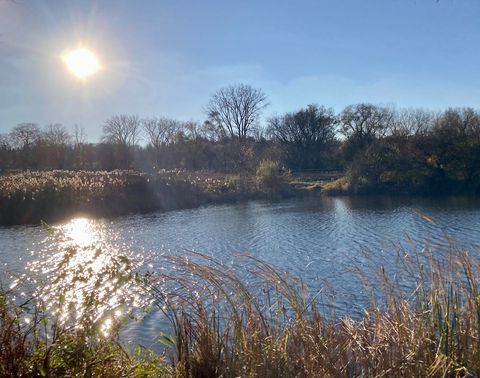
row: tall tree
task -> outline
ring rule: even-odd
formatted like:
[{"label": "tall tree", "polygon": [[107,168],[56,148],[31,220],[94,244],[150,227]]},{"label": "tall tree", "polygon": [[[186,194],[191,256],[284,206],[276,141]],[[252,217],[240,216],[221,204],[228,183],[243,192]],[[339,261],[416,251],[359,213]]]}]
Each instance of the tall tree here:
[{"label": "tall tree", "polygon": [[132,147],[138,144],[140,138],[141,122],[138,116],[134,115],[118,115],[110,118],[104,123],[102,128],[104,133],[103,138],[105,142],[124,147]]},{"label": "tall tree", "polygon": [[85,129],[83,125],[75,124],[72,131],[73,141],[74,146],[77,147],[86,143],[86,134]]},{"label": "tall tree", "polygon": [[38,125],[34,123],[22,123],[15,126],[9,134],[13,147],[20,150],[29,149],[40,140],[41,135],[41,131]]},{"label": "tall tree", "polygon": [[1,175],[3,169],[5,169],[10,168],[11,162],[11,146],[10,141],[8,135],[4,134],[0,134],[0,173]]},{"label": "tall tree", "polygon": [[142,120],[142,126],[147,142],[147,148],[151,151],[153,156],[152,158],[157,168],[160,166],[162,149],[175,141],[176,134],[179,132],[181,124],[176,120],[168,118],[150,118]]},{"label": "tall tree", "polygon": [[[120,115],[112,117],[106,121],[103,126],[103,139],[107,144],[111,144],[113,146],[114,158],[118,166],[126,168],[131,166],[133,153],[134,153],[133,149],[138,143],[140,139],[141,126],[141,122],[138,116],[134,115]],[[108,146],[104,146],[104,149],[108,150]]]},{"label": "tall tree", "polygon": [[175,135],[179,131],[180,127],[180,122],[173,119],[167,118],[150,118],[142,120],[142,127],[148,144],[155,149],[159,149],[163,146],[169,144],[174,141]]},{"label": "tall tree", "polygon": [[62,169],[66,168],[68,150],[71,145],[71,136],[64,125],[58,124],[50,124],[46,126],[42,134],[42,148],[44,156],[43,160],[45,161],[47,167],[51,168]]},{"label": "tall tree", "polygon": [[348,138],[353,138],[359,141],[363,141],[380,137],[385,135],[393,119],[394,114],[391,109],[370,104],[361,103],[361,104],[351,105],[345,108],[340,116],[341,124],[340,132]]},{"label": "tall tree", "polygon": [[263,110],[268,106],[267,97],[261,89],[257,89],[245,84],[238,84],[229,86],[222,88],[213,94],[207,106],[206,111],[210,123],[214,125],[218,131],[223,137],[236,138],[241,140],[245,140],[259,119]]},{"label": "tall tree", "polygon": [[269,120],[269,124],[268,131],[270,135],[281,143],[284,147],[288,156],[289,164],[292,168],[317,168],[323,165],[322,161],[325,157],[325,153],[328,147],[335,140],[335,126],[337,122],[333,109],[329,109],[315,105],[309,105],[308,107],[293,113],[288,113],[281,117],[274,117]]},{"label": "tall tree", "polygon": [[88,155],[87,150],[92,146],[87,146],[86,141],[86,136],[85,129],[83,125],[75,124],[72,130],[73,146],[74,154],[73,167],[77,169],[85,169],[87,166]]},{"label": "tall tree", "polygon": [[34,123],[22,123],[15,126],[9,134],[11,144],[18,154],[17,164],[19,168],[25,169],[26,168],[38,168],[38,159],[35,159],[36,149],[41,138],[41,131],[38,125]]},{"label": "tall tree", "polygon": [[395,113],[395,119],[390,128],[390,135],[397,137],[420,136],[426,135],[432,128],[437,115],[433,112],[422,109],[401,109]]},{"label": "tall tree", "polygon": [[42,138],[45,144],[52,146],[59,146],[64,147],[71,143],[72,138],[67,129],[63,125],[56,123],[58,124],[50,124],[46,126],[42,134]]}]

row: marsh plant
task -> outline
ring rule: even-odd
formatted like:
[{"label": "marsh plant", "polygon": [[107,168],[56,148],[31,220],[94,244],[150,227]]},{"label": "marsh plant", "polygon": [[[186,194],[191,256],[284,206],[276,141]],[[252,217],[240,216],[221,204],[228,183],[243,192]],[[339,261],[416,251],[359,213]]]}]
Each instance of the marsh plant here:
[{"label": "marsh plant", "polygon": [[106,216],[112,216],[137,212],[156,211],[197,206],[205,202],[238,196],[238,188],[232,188],[226,175],[209,172],[190,172],[180,169],[162,170],[150,173],[128,170],[100,171],[21,171],[0,175],[0,225],[38,223],[42,220],[53,221],[66,218],[74,214],[82,214]]},{"label": "marsh plant", "polygon": [[279,193],[286,189],[286,185],[287,181],[291,178],[291,173],[287,170],[283,169],[278,161],[268,160],[264,160],[258,165],[255,178],[258,189],[264,191],[268,193]]},{"label": "marsh plant", "polygon": [[[104,377],[137,376],[148,377],[169,376],[170,369],[161,356],[139,347],[128,353],[119,341],[118,332],[129,315],[124,305],[135,303],[127,296],[125,300],[119,293],[132,294],[127,283],[132,281],[124,268],[128,262],[126,256],[108,261],[108,257],[94,264],[90,258],[84,256],[88,251],[84,249],[69,248],[63,256],[64,260],[55,262],[50,260],[51,272],[45,272],[51,281],[28,294],[18,291],[33,287],[25,281],[13,284],[9,290],[0,290],[0,377],[7,377]],[[60,267],[67,268],[70,265],[71,270],[55,270]],[[81,256],[82,263],[73,261]],[[103,266],[95,271],[94,265]],[[97,249],[96,254],[102,253]],[[27,294],[29,299],[24,299]]]},{"label": "marsh plant", "polygon": [[[359,271],[359,276],[372,296],[370,305],[365,308],[361,316],[331,316],[323,304],[322,291],[310,294],[302,282],[251,256],[245,256],[239,265],[243,268],[229,268],[203,255],[172,259],[172,269],[176,274],[155,278],[162,281],[151,281],[150,291],[172,321],[174,331],[173,336],[165,340],[172,350],[171,361],[175,370],[183,376],[221,376],[225,377],[248,376],[271,377],[324,376],[477,376],[480,372],[479,344],[480,326],[480,307],[478,287],[479,265],[467,252],[452,249],[447,255],[438,256],[427,250],[413,254],[401,253],[397,254],[397,275],[389,275],[385,268],[379,267],[377,276],[368,279]],[[158,290],[166,281],[171,285],[167,293]]]},{"label": "marsh plant", "polygon": [[[49,300],[53,307],[47,308],[40,294],[22,304],[12,300],[13,292],[3,292],[0,300],[1,344],[0,355],[1,375],[74,376],[99,376],[258,377],[362,377],[379,376],[471,377],[480,375],[480,267],[477,258],[452,245],[451,250],[442,253],[427,249],[411,252],[401,249],[391,258],[397,262],[389,268],[378,266],[376,274],[353,268],[359,279],[358,289],[369,293],[371,299],[360,314],[336,313],[330,309],[327,289],[321,287],[313,292],[300,280],[252,256],[236,256],[233,264],[224,264],[206,255],[195,253],[174,257],[162,257],[162,269],[146,271],[130,256],[99,249],[89,258],[85,250],[72,247],[56,260],[56,266],[76,273],[57,271],[62,285],[48,287],[50,293],[57,291],[57,301]],[[161,312],[170,323],[156,339],[163,345],[161,353],[139,348],[136,352],[124,350],[118,332],[130,311],[121,299],[139,293],[143,299],[127,305],[131,308],[145,306]],[[116,296],[116,290],[133,294]],[[55,307],[63,310],[56,314]]]}]

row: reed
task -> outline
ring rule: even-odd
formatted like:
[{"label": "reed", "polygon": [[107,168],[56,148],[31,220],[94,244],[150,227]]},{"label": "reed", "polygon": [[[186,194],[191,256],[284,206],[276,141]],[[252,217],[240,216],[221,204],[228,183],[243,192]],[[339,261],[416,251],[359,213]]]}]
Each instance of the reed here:
[{"label": "reed", "polygon": [[127,214],[195,207],[206,203],[217,202],[226,202],[249,198],[262,198],[266,195],[247,180],[241,181],[230,179],[233,176],[211,172],[193,172],[177,169],[147,173],[130,170],[98,171],[21,171],[0,175],[0,225],[39,223],[43,221],[52,222],[71,217],[76,214],[92,216],[115,216]]},{"label": "reed", "polygon": [[251,256],[244,256],[239,272],[203,255],[171,259],[176,275],[160,276],[150,283],[150,292],[154,293],[157,303],[169,317],[172,322],[174,333],[170,340],[172,366],[181,376],[198,377],[210,376],[233,377],[277,377],[400,376],[451,377],[480,376],[480,325],[479,266],[477,261],[464,251],[453,249],[447,254],[436,255],[429,251],[412,254],[399,253],[397,268],[403,272],[391,277],[384,268],[379,267],[378,275],[368,283],[377,288],[375,297],[360,319],[346,315],[340,318],[325,315],[325,309],[320,305],[319,294],[310,296],[301,281],[289,277],[270,265]]},{"label": "reed", "polygon": [[[346,314],[335,317],[324,304],[325,291],[310,292],[302,281],[252,256],[238,256],[235,265],[225,265],[206,255],[192,252],[186,256],[165,258],[162,271],[130,274],[131,278],[172,324],[158,339],[164,344],[164,352],[158,353],[142,349],[137,353],[128,353],[122,348],[116,332],[102,338],[98,327],[90,326],[71,328],[56,323],[38,308],[29,324],[20,321],[24,306],[14,306],[4,292],[0,298],[0,363],[2,376],[27,375],[63,376],[67,375],[213,377],[433,377],[463,377],[480,375],[480,271],[477,257],[453,246],[446,254],[426,249],[420,252],[397,251],[395,267],[379,267],[376,276],[359,269],[359,290],[367,290],[371,295],[370,303],[361,315]],[[41,332],[46,323],[54,332]]]}]

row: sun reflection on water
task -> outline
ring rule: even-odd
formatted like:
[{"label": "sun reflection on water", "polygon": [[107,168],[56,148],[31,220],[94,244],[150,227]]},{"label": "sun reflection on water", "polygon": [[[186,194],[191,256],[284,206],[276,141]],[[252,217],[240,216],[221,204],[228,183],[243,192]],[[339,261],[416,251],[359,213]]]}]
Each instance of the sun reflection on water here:
[{"label": "sun reflection on water", "polygon": [[61,229],[65,234],[66,237],[70,238],[72,243],[76,244],[78,246],[83,247],[94,244],[97,241],[98,237],[97,233],[92,221],[87,218],[76,218],[61,227]]},{"label": "sun reflection on water", "polygon": [[37,289],[35,295],[42,299],[47,310],[56,316],[61,323],[70,324],[76,327],[82,327],[86,324],[97,324],[105,338],[109,335],[117,321],[124,316],[133,308],[140,307],[145,304],[145,298],[140,287],[134,281],[134,273],[143,265],[142,256],[135,254],[124,244],[117,246],[111,230],[107,229],[106,224],[100,221],[83,218],[78,218],[57,227],[45,239],[43,243],[44,248],[39,252],[38,257],[28,265],[27,269],[33,274],[37,274],[42,283]]}]

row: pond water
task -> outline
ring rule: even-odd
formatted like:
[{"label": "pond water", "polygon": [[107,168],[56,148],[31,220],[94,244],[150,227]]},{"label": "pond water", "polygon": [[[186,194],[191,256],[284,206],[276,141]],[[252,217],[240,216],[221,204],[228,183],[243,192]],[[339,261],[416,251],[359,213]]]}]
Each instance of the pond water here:
[{"label": "pond water", "polygon": [[[313,292],[328,286],[335,294],[335,305],[341,311],[356,311],[364,305],[366,299],[361,292],[358,279],[352,271],[352,267],[359,267],[368,272],[373,272],[392,263],[398,251],[410,251],[430,248],[440,251],[456,245],[477,254],[480,249],[480,199],[460,197],[438,198],[375,197],[347,197],[327,198],[317,197],[295,198],[279,202],[257,201],[235,204],[206,206],[201,208],[143,215],[134,215],[109,219],[95,219],[77,218],[54,226],[62,231],[69,241],[53,236],[42,226],[23,226],[0,228],[0,262],[4,285],[15,278],[4,276],[5,271],[39,279],[53,273],[48,270],[62,257],[57,253],[74,244],[86,248],[81,257],[69,262],[69,266],[86,275],[80,283],[70,284],[71,300],[81,301],[75,291],[95,284],[87,281],[96,275],[105,274],[102,268],[111,256],[121,254],[134,257],[139,264],[147,264],[150,270],[162,269],[162,255],[188,255],[190,251],[199,251],[231,265],[237,264],[236,256],[246,253],[260,258],[293,275],[301,278]],[[160,313],[149,313],[142,321],[129,324],[121,336],[133,343],[149,344],[163,327]],[[113,293],[107,292],[104,297],[105,309],[117,307]],[[87,245],[101,246],[101,251],[88,252]],[[136,299],[138,294],[125,290],[122,295]]]}]

